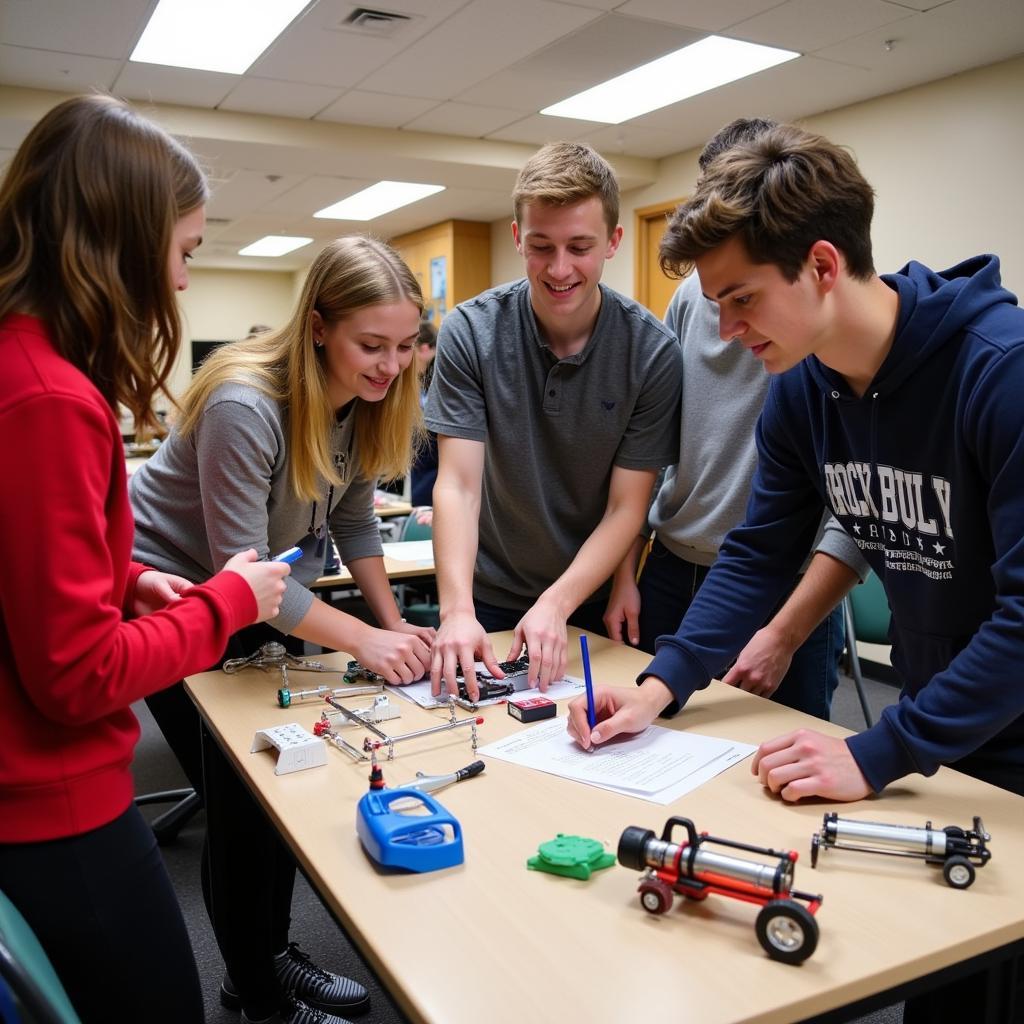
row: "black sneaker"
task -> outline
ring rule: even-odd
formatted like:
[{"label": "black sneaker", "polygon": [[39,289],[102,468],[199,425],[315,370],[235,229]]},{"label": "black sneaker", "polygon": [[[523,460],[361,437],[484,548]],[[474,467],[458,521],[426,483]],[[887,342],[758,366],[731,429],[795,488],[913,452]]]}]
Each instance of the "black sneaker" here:
[{"label": "black sneaker", "polygon": [[352,1024],[345,1019],[309,1006],[297,999],[290,999],[285,1007],[281,1012],[266,1018],[250,1019],[243,1010],[241,1016],[241,1024]]},{"label": "black sneaker", "polygon": [[300,950],[296,943],[290,943],[285,951],[274,958],[274,966],[281,985],[289,995],[313,1008],[332,1014],[358,1014],[368,1011],[370,1004],[369,995],[365,987],[353,980],[327,971],[314,964],[308,955]]},{"label": "black sneaker", "polygon": [[[312,963],[308,955],[302,952],[295,943],[290,943],[286,951],[274,957],[274,963],[279,981],[287,994],[303,1001],[306,1007],[332,1014],[342,1013],[355,1015],[366,1012],[370,1005],[369,995],[366,989],[354,980],[329,972]],[[241,1000],[229,975],[225,972],[220,991],[220,1003],[230,1009],[241,1009]],[[333,1018],[325,1018],[325,1024],[333,1024]]]}]

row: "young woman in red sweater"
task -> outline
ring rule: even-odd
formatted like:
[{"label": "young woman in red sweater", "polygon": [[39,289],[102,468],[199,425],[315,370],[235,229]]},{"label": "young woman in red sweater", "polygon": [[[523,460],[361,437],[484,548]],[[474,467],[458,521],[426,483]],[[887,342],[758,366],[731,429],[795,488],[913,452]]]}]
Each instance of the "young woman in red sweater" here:
[{"label": "young woman in red sweater", "polygon": [[234,631],[277,614],[288,568],[243,551],[201,587],[131,561],[133,529],[117,410],[126,407],[142,430],[155,425],[150,403],[173,367],[181,335],[174,293],[187,287],[186,261],[202,239],[206,183],[193,157],[167,134],[109,96],[67,99],[44,116],[20,146],[0,183],[0,476],[5,482],[0,511],[0,884],[36,932],[83,1022],[202,1022],[203,1002],[187,932],[152,833],[134,807],[130,765],[139,727],[128,705],[216,661]]}]

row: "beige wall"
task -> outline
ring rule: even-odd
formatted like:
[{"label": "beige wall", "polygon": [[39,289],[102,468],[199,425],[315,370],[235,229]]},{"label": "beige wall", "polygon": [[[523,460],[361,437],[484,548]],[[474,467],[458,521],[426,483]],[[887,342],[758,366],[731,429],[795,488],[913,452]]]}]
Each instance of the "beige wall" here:
[{"label": "beige wall", "polygon": [[511,211],[508,216],[492,222],[491,227],[491,271],[492,283],[496,285],[521,278],[524,274],[523,260],[516,251],[511,230]]},{"label": "beige wall", "polygon": [[189,288],[178,296],[183,322],[183,346],[170,381],[171,391],[179,397],[191,378],[191,340],[232,340],[245,336],[250,326],[256,323],[263,323],[273,327],[281,326],[290,314],[295,302],[295,274],[289,272],[245,271],[206,269],[192,269],[190,275]]},{"label": "beige wall", "polygon": [[[1024,56],[1005,62],[802,120],[804,125],[850,147],[877,194],[873,236],[876,266],[880,272],[894,271],[913,258],[940,270],[979,252],[996,252],[1001,258],[1004,283],[1014,291],[1024,293],[1024,207],[1021,200],[1021,169],[1024,165]],[[607,265],[603,280],[625,294],[633,295],[633,213],[635,208],[686,195],[695,180],[697,150],[662,159],[655,184],[623,195],[622,212],[625,237],[616,258]],[[751,115],[771,114],[765,111],[749,111]]]}]

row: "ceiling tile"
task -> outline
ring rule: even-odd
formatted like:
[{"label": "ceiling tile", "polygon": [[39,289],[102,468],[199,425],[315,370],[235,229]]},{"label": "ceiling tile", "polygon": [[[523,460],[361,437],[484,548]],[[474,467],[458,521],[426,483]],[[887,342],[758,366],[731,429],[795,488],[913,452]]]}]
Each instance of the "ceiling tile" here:
[{"label": "ceiling tile", "polygon": [[884,0],[893,6],[923,12],[954,2],[956,0]]},{"label": "ceiling tile", "polygon": [[912,12],[878,0],[859,0],[854,5],[845,0],[789,0],[779,6],[731,27],[728,34],[739,39],[808,53],[907,18]]},{"label": "ceiling tile", "polygon": [[478,138],[520,119],[531,112],[526,110],[518,111],[456,102],[442,103],[423,115],[404,125],[406,129],[419,131],[445,133]]},{"label": "ceiling tile", "polygon": [[508,105],[511,97],[520,108],[538,110],[696,41],[701,36],[687,29],[635,18],[613,16],[604,17],[557,41],[510,67],[476,84],[458,97],[465,102],[494,106]]},{"label": "ceiling tile", "polygon": [[89,91],[94,89],[109,90],[119,74],[122,64],[121,60],[108,59],[0,44],[0,81],[6,84],[71,92]]},{"label": "ceiling tile", "polygon": [[675,136],[676,144],[664,155],[702,146],[718,130],[737,116],[761,116],[790,121],[852,102],[871,85],[872,74],[862,68],[831,62],[815,57],[802,57],[783,65],[730,84],[719,89],[648,114],[624,125],[669,132]]},{"label": "ceiling tile", "polygon": [[711,32],[719,31],[778,5],[781,0],[716,0],[712,3],[702,0],[629,0],[616,8],[618,14],[649,18]]},{"label": "ceiling tile", "polygon": [[431,3],[399,1],[380,5],[383,9],[413,15],[389,37],[358,31],[342,24],[357,4],[340,0],[322,0],[310,9],[305,16],[292,23],[253,66],[252,73],[262,77],[347,88],[354,86],[384,63],[390,60],[432,29],[465,0],[437,0]]},{"label": "ceiling tile", "polygon": [[488,139],[535,144],[539,146],[548,142],[577,139],[587,132],[603,126],[593,122],[534,114],[489,134]]},{"label": "ceiling tile", "polygon": [[241,79],[218,107],[223,110],[301,118],[310,118],[338,98],[339,88],[245,76]]},{"label": "ceiling tile", "polygon": [[47,0],[43,2],[11,2],[0,3],[0,38],[5,44],[65,52],[86,56],[126,59],[145,27],[152,5],[151,0],[104,0],[100,3],[77,0]]},{"label": "ceiling tile", "polygon": [[351,90],[319,113],[316,120],[350,124],[360,124],[391,128],[398,128],[437,105],[436,100],[355,90]]},{"label": "ceiling tile", "polygon": [[604,11],[610,11],[620,6],[622,0],[549,0],[549,2],[558,3],[564,3],[571,6],[579,6],[591,8]]},{"label": "ceiling tile", "polygon": [[615,155],[626,153],[635,156],[658,159],[680,151],[679,134],[670,130],[658,129],[627,124],[600,127],[583,135],[576,141],[588,143],[614,165]]},{"label": "ceiling tile", "polygon": [[[1011,57],[1024,52],[1024,4],[1019,0],[954,0],[921,14],[907,12],[910,16],[897,23],[819,51],[817,55],[874,69],[882,87],[869,95],[877,95]],[[951,39],[958,41],[955,47],[948,46]],[[984,31],[978,32],[978,25],[984,25]]]},{"label": "ceiling tile", "polygon": [[266,208],[267,204],[296,186],[304,179],[298,175],[278,175],[249,170],[239,170],[226,181],[214,185],[208,208],[209,215],[234,220],[254,209]]},{"label": "ceiling tile", "polygon": [[404,95],[422,95],[444,100],[454,97],[495,72],[512,64],[599,16],[597,11],[538,0],[517,0],[515,5],[499,0],[474,0],[426,37],[413,44],[397,58],[386,63],[360,83],[361,88]]},{"label": "ceiling tile", "polygon": [[143,101],[212,108],[217,106],[239,81],[239,76],[213,72],[176,68],[160,65],[128,62],[115,82],[112,90],[119,95],[133,99]]},{"label": "ceiling tile", "polygon": [[332,176],[312,175],[293,185],[263,205],[262,210],[265,214],[283,217],[294,217],[311,218],[314,213],[374,183],[374,179],[345,179]]}]

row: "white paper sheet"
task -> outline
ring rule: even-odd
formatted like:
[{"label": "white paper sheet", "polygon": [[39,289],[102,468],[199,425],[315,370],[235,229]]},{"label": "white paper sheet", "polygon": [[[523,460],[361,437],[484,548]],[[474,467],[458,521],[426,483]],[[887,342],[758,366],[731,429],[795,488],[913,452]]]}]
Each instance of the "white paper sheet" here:
[{"label": "white paper sheet", "polygon": [[432,540],[427,539],[415,541],[405,541],[390,543],[386,543],[382,545],[384,555],[396,561],[432,563],[433,557]]},{"label": "white paper sheet", "polygon": [[479,754],[661,804],[670,803],[752,754],[756,748],[752,745],[651,725],[643,732],[585,752],[566,732],[566,720],[563,716],[546,721],[480,748]]}]

